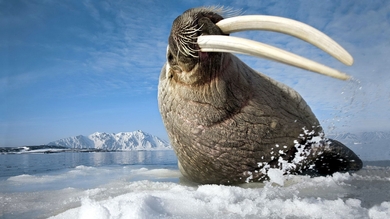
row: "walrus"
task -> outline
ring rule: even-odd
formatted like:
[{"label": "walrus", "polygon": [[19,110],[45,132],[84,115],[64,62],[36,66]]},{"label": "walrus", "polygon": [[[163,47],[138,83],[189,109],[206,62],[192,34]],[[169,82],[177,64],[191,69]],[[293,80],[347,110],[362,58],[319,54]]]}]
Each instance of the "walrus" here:
[{"label": "walrus", "polygon": [[158,100],[160,112],[171,143],[178,159],[178,165],[183,176],[197,183],[206,184],[238,184],[246,182],[258,182],[268,179],[267,173],[271,169],[276,169],[284,174],[300,174],[309,173],[317,175],[327,175],[337,172],[357,171],[362,168],[362,162],[354,152],[338,141],[325,138],[324,132],[318,120],[304,99],[293,89],[249,67],[232,53],[241,53],[263,57],[344,80],[350,78],[347,74],[277,48],[240,38],[229,36],[232,32],[248,30],[267,30],[290,34],[315,45],[324,50],[347,65],[352,65],[353,58],[338,44],[321,32],[303,23],[285,18],[266,16],[239,16],[224,19],[222,9],[210,7],[188,9],[174,20],[168,40],[167,61],[161,71],[158,88]]}]

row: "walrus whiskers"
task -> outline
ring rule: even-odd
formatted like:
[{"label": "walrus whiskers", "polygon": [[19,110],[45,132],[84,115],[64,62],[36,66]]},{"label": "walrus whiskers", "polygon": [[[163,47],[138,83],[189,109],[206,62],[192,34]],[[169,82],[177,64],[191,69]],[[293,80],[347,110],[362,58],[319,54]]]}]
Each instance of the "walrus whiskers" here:
[{"label": "walrus whiskers", "polygon": [[179,51],[184,55],[188,55],[194,57],[194,58],[198,57],[198,56],[194,54],[199,51],[190,47],[190,45],[195,45],[194,40],[196,40],[198,31],[200,31],[201,27],[197,28],[189,27],[184,32],[182,31],[177,34],[177,38],[176,40],[178,44]]}]

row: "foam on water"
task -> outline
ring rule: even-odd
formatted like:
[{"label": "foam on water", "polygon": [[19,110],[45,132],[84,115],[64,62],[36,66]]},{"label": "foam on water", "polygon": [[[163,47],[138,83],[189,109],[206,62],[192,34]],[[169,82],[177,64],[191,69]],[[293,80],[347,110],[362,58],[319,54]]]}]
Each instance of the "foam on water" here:
[{"label": "foam on water", "polygon": [[71,169],[38,175],[21,175],[7,178],[0,181],[1,195],[0,194],[1,208],[0,217],[7,218],[118,218],[270,218],[390,218],[390,168],[369,166],[354,174],[343,173],[336,173],[332,177],[282,176],[275,172],[271,178],[271,182],[246,184],[240,186],[194,185],[181,179],[181,174],[175,165],[167,166],[117,166],[94,167],[81,166]]}]

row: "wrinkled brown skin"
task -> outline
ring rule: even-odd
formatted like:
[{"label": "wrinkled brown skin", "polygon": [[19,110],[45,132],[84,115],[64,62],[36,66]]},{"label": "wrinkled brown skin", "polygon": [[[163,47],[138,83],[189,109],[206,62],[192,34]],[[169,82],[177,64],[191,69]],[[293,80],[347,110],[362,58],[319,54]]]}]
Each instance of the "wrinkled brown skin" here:
[{"label": "wrinkled brown skin", "polygon": [[[203,26],[198,34],[211,35],[223,34],[215,24],[223,17],[205,8],[187,10],[174,21],[169,41],[167,56],[168,61],[162,69],[160,77],[158,96],[160,112],[171,142],[179,162],[179,168],[184,176],[197,183],[235,184],[245,182],[250,175],[250,181],[260,181],[266,178],[266,174],[260,170],[259,163],[266,163],[275,168],[279,168],[278,163],[279,156],[290,163],[298,153],[294,141],[304,144],[308,136],[300,137],[304,129],[314,132],[314,136],[322,132],[319,122],[307,104],[297,92],[287,86],[253,70],[235,56],[229,53],[210,53],[194,52],[195,58],[178,52],[178,48],[175,42],[184,22],[190,19],[195,20],[194,25]],[[311,165],[315,165],[314,172],[321,174],[330,174],[337,171],[353,171],[361,168],[362,162],[353,152],[339,142],[332,140],[332,145],[315,149],[289,173],[302,173]],[[311,145],[306,145],[306,149],[310,150]]]}]

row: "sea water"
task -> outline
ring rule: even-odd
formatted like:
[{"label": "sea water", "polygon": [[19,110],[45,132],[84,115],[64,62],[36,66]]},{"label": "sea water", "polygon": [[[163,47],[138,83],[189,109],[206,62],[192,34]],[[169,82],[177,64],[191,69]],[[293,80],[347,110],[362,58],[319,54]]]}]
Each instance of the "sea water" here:
[{"label": "sea water", "polygon": [[172,150],[162,150],[160,151],[135,151],[113,152],[96,152],[90,153],[76,152],[54,153],[33,153],[11,154],[0,154],[0,177],[6,177],[24,174],[36,174],[72,168],[82,165],[95,167],[115,165],[176,165],[177,160]]},{"label": "sea water", "polygon": [[0,218],[164,218],[390,218],[390,161],[365,162],[364,168],[356,173],[337,173],[332,176],[311,178],[307,176],[282,176],[283,186],[274,182],[244,184],[239,186],[199,185],[186,181],[179,172],[176,158],[173,151],[133,151],[129,152],[63,153],[39,154],[0,154]]}]

